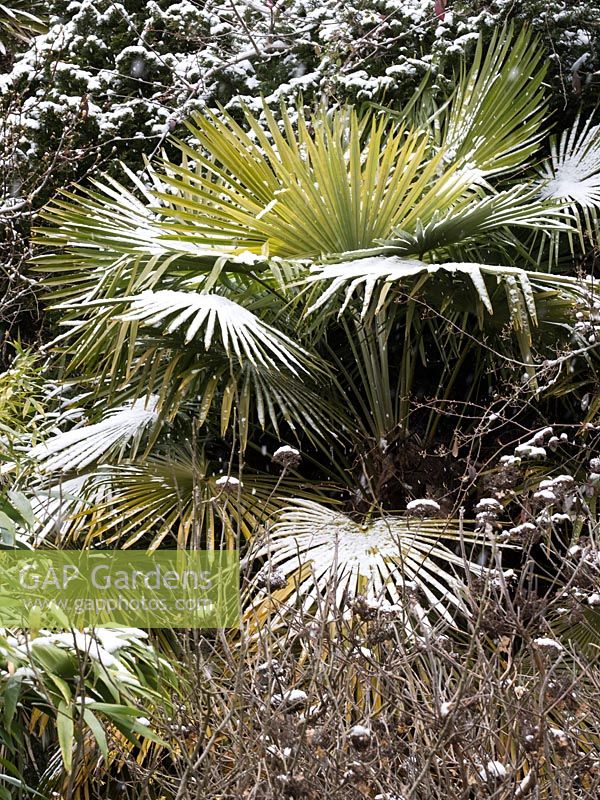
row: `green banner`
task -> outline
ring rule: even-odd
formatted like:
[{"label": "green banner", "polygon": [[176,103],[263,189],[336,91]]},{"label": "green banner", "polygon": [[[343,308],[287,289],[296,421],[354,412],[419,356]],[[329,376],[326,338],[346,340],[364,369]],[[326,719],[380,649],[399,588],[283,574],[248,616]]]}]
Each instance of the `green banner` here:
[{"label": "green banner", "polygon": [[35,550],[0,550],[0,627],[40,627],[67,626],[76,628],[110,624],[146,628],[220,628],[236,626],[239,622],[239,559],[237,551],[178,551],[158,550],[154,552],[77,550],[67,551]]}]

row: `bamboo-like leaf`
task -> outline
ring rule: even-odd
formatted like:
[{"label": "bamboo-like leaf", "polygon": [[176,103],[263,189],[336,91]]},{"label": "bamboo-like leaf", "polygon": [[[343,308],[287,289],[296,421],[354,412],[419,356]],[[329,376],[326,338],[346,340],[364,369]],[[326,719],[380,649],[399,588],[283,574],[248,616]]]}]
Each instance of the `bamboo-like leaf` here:
[{"label": "bamboo-like leaf", "polygon": [[31,12],[43,9],[41,4],[35,0],[26,3],[21,0],[12,0],[10,4],[0,3],[0,53],[4,55],[7,51],[6,41],[12,38],[26,43],[36,35],[45,31],[47,27],[41,16]]},{"label": "bamboo-like leaf", "polygon": [[84,707],[82,713],[84,721],[90,729],[98,745],[100,751],[105,760],[107,762],[109,754],[106,734],[101,722],[93,713],[90,709]]},{"label": "bamboo-like leaf", "polygon": [[72,768],[74,737],[74,726],[72,709],[72,705],[62,701],[58,705],[56,720],[58,739],[65,771],[70,774]]}]

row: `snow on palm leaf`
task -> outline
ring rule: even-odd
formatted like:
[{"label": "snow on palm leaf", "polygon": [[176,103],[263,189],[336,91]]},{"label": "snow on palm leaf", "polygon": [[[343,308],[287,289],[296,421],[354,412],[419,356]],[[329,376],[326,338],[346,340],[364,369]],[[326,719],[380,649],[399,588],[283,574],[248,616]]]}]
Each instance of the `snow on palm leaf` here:
[{"label": "snow on palm leaf", "polygon": [[485,279],[494,279],[498,283],[504,283],[513,319],[519,318],[519,322],[529,317],[532,323],[537,323],[534,288],[543,291],[561,290],[579,297],[580,287],[576,279],[542,273],[533,273],[514,267],[462,262],[451,262],[439,264],[429,264],[421,261],[392,257],[375,256],[333,264],[317,265],[305,280],[306,284],[315,286],[315,295],[319,290],[319,285],[329,282],[329,286],[317,295],[306,312],[310,314],[322,307],[340,291],[345,289],[345,297],[339,313],[343,312],[360,286],[364,284],[364,294],[361,317],[365,317],[369,311],[376,313],[383,308],[393,286],[409,283],[410,279],[423,274],[447,273],[465,277],[475,290],[478,302],[492,315],[494,310]]},{"label": "snow on palm leaf", "polygon": [[564,131],[559,140],[555,137],[551,142],[551,159],[543,164],[543,175],[548,181],[540,193],[541,199],[555,199],[563,202],[580,222],[580,236],[583,228],[582,217],[589,235],[594,236],[600,202],[600,125],[593,125],[590,117],[579,131],[579,120],[570,130]]},{"label": "snow on palm leaf", "polygon": [[298,369],[305,369],[298,356],[307,358],[307,354],[284,334],[262,321],[250,311],[232,300],[216,294],[201,294],[190,292],[164,290],[155,292],[146,291],[137,297],[129,299],[131,306],[129,311],[119,318],[126,321],[142,321],[151,326],[159,326],[165,322],[164,334],[172,334],[188,323],[184,336],[186,344],[195,339],[201,328],[204,328],[204,346],[207,351],[211,345],[217,321],[219,326],[222,344],[229,355],[231,345],[240,363],[246,358],[255,366],[260,365],[277,369],[281,364],[297,374]]},{"label": "snow on palm leaf", "polygon": [[257,558],[268,556],[270,567],[288,578],[295,578],[288,586],[289,599],[299,597],[307,610],[315,605],[319,596],[324,594],[336,578],[336,600],[339,604],[345,594],[351,596],[359,593],[379,598],[386,594],[394,603],[399,600],[405,583],[411,581],[419,587],[433,610],[451,623],[453,618],[450,608],[462,606],[457,590],[461,575],[466,569],[477,573],[481,568],[473,562],[463,560],[443,540],[450,542],[458,537],[457,530],[446,520],[421,519],[417,521],[398,516],[385,516],[361,525],[345,514],[310,500],[296,499],[284,509],[269,534],[268,540],[256,554]]},{"label": "snow on palm leaf", "polygon": [[158,420],[158,413],[156,409],[158,398],[153,396],[147,399],[142,399],[121,406],[107,414],[99,423],[80,427],[57,435],[33,448],[29,456],[36,462],[40,472],[48,473],[57,471],[64,472],[79,470],[111,454],[121,457],[127,448],[137,446],[144,432]]},{"label": "snow on palm leaf", "polygon": [[110,485],[96,480],[94,474],[75,477],[47,488],[35,487],[31,499],[32,510],[36,519],[32,537],[36,544],[44,542],[49,536],[58,534],[63,541],[68,533],[85,525],[84,513],[102,502],[111,502]]},{"label": "snow on palm leaf", "polygon": [[563,133],[559,141],[555,139],[551,145],[551,161],[544,164],[544,171],[549,181],[540,194],[544,198],[551,198],[570,201],[585,207],[596,207],[600,205],[600,125],[591,126],[591,117],[578,134],[578,124]]}]

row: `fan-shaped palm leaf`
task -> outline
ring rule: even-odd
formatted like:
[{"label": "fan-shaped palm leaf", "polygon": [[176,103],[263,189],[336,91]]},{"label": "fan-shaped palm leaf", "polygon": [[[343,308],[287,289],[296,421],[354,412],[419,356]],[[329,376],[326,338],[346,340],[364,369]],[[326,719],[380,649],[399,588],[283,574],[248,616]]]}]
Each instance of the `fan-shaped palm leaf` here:
[{"label": "fan-shaped palm leaf", "polygon": [[[416,584],[423,593],[432,610],[452,622],[451,608],[464,607],[456,588],[465,569],[478,574],[480,567],[473,561],[466,561],[445,543],[461,537],[453,522],[436,520],[413,520],[399,516],[387,516],[362,524],[353,520],[345,514],[310,500],[295,499],[281,513],[255,557],[268,557],[271,568],[279,570],[288,578],[288,589],[277,594],[278,599],[288,601],[297,596],[301,598],[305,608],[315,606],[318,596],[325,594],[335,575],[338,604],[346,596],[362,594],[377,598],[385,596],[397,602],[407,581]],[[473,536],[462,540],[477,541]]]},{"label": "fan-shaped palm leaf", "polygon": [[61,542],[73,537],[73,529],[80,531],[86,514],[90,509],[108,498],[109,486],[93,483],[93,476],[88,473],[46,487],[34,484],[29,487],[30,500],[35,520],[31,533],[32,542],[37,545],[55,539]]},{"label": "fan-shaped palm leaf", "polygon": [[[311,313],[323,307],[341,291],[345,291],[344,299],[339,308],[339,314],[347,307],[359,287],[364,286],[361,317],[378,313],[391,302],[393,286],[408,285],[413,292],[417,277],[420,291],[428,278],[437,274],[447,274],[464,277],[474,292],[474,308],[482,325],[485,311],[493,315],[494,309],[490,295],[494,284],[504,284],[510,319],[517,334],[524,361],[531,364],[532,325],[537,325],[536,296],[545,298],[552,292],[565,296],[573,309],[582,297],[584,289],[576,279],[539,273],[530,273],[518,268],[480,264],[458,263],[431,264],[392,257],[380,256],[348,262],[315,266],[305,282],[316,287],[307,313]],[[450,310],[457,297],[445,299],[446,310]],[[327,287],[318,294],[320,286],[328,283]]]},{"label": "fan-shaped palm leaf", "polygon": [[389,239],[381,243],[384,251],[401,255],[423,255],[427,253],[443,253],[449,246],[459,244],[463,246],[471,242],[484,240],[488,246],[494,236],[506,239],[507,233],[511,228],[541,229],[547,232],[558,231],[571,231],[572,227],[566,221],[564,209],[558,205],[553,206],[539,200],[539,193],[536,187],[516,186],[509,190],[479,200],[468,194],[445,213],[435,214],[428,224],[419,223],[413,233],[397,228]]},{"label": "fan-shaped palm leaf", "polygon": [[273,327],[264,323],[246,308],[225,297],[215,294],[198,294],[192,292],[148,291],[137,297],[124,299],[130,303],[130,310],[120,317],[127,321],[139,320],[150,326],[158,326],[166,322],[164,333],[171,334],[188,325],[183,339],[186,345],[197,337],[200,329],[204,328],[203,342],[206,350],[210,348],[217,321],[219,326],[222,344],[226,352],[230,354],[230,344],[241,364],[247,358],[254,367],[268,367],[277,369],[282,365],[296,374],[300,368],[306,371],[304,364],[310,363],[310,357],[289,338]]},{"label": "fan-shaped palm leaf", "polygon": [[544,173],[550,182],[542,189],[541,196],[565,200],[583,207],[598,207],[600,203],[600,125],[593,125],[591,116],[579,131],[579,121],[569,130],[563,132],[559,141],[555,136],[551,143],[551,161],[544,164]]},{"label": "fan-shaped palm leaf", "polygon": [[223,120],[212,114],[196,116],[189,130],[211,154],[211,159],[179,142],[187,160],[182,166],[164,165],[171,177],[161,178],[172,190],[157,194],[168,209],[168,216],[179,222],[175,229],[182,240],[217,245],[235,240],[239,247],[272,256],[312,256],[362,249],[389,235],[398,224],[410,230],[417,220],[428,221],[438,209],[450,207],[474,182],[476,176],[455,166],[443,166],[443,152],[431,157],[426,136],[420,131],[411,131],[385,117],[377,119],[369,115],[360,120],[353,108],[343,108],[330,116],[320,113],[309,122],[299,111],[297,134],[286,111],[282,109],[284,134],[269,110],[265,107],[266,129],[246,110],[244,115],[254,137],[243,131],[229,115],[223,114]]},{"label": "fan-shaped palm leaf", "polygon": [[441,143],[459,163],[467,163],[480,170],[483,176],[495,175],[511,170],[520,165],[535,152],[543,135],[543,124],[546,112],[542,84],[547,67],[539,42],[524,28],[514,38],[513,27],[509,26],[495,32],[491,41],[485,48],[481,36],[478,41],[472,64],[469,69],[463,64],[459,82],[451,101],[436,122],[441,128]]},{"label": "fan-shaped palm leaf", "polygon": [[[60,254],[42,255],[34,260],[40,270],[46,273],[45,281],[55,302],[69,302],[74,305],[121,292],[136,293],[153,288],[164,279],[168,269],[175,263],[180,275],[187,272],[190,276],[207,275],[223,261],[231,262],[232,271],[247,270],[261,260],[257,256],[244,252],[230,242],[223,243],[216,249],[200,241],[188,242],[163,227],[164,220],[159,211],[151,210],[156,198],[133,172],[122,164],[125,173],[143,200],[111,176],[105,176],[103,181],[91,180],[95,190],[81,187],[77,194],[64,190],[40,215],[55,226],[39,229],[37,241],[46,246],[62,250]],[[152,171],[153,182],[158,189],[164,189],[160,177]]]},{"label": "fan-shaped palm leaf", "polygon": [[394,284],[398,285],[424,273],[434,275],[439,272],[465,275],[474,288],[479,302],[492,315],[494,311],[484,277],[494,278],[499,284],[513,277],[520,288],[524,305],[533,322],[537,322],[535,307],[535,289],[542,291],[564,291],[572,296],[573,303],[583,296],[584,288],[577,279],[530,272],[515,267],[483,264],[459,263],[428,264],[421,261],[404,259],[396,257],[375,256],[340,263],[315,265],[304,281],[308,285],[331,282],[327,289],[318,296],[307,310],[308,315],[323,306],[341,290],[345,289],[344,301],[338,313],[342,313],[359,287],[364,285],[364,295],[361,314],[362,319],[369,313],[378,313],[384,306]]},{"label": "fan-shaped palm leaf", "polygon": [[[274,475],[245,474],[243,481],[224,490],[217,482],[220,476],[203,457],[194,457],[189,449],[172,447],[167,455],[155,455],[139,463],[126,463],[116,466],[103,465],[93,472],[48,488],[36,489],[32,502],[36,520],[35,537],[38,542],[57,534],[63,544],[118,544],[122,548],[132,547],[141,541],[152,549],[175,542],[182,548],[198,545],[208,548],[239,545],[241,540],[249,540],[285,503],[281,496],[299,490],[293,478],[277,479]],[[315,495],[307,483],[306,494]]]},{"label": "fan-shaped palm leaf", "polygon": [[560,137],[552,137],[551,142],[551,158],[542,165],[542,173],[548,182],[542,189],[540,196],[544,199],[550,198],[560,201],[567,206],[579,222],[580,237],[585,229],[594,242],[597,238],[598,212],[600,208],[600,125],[593,125],[591,116],[581,127],[578,119],[570,130],[564,131]]},{"label": "fan-shaped palm leaf", "polygon": [[128,448],[131,453],[135,452],[145,431],[159,420],[156,409],[157,397],[150,397],[147,401],[139,400],[109,411],[100,422],[74,429],[57,435],[34,447],[29,454],[41,472],[66,472],[83,469],[92,463],[111,456],[120,459]]}]

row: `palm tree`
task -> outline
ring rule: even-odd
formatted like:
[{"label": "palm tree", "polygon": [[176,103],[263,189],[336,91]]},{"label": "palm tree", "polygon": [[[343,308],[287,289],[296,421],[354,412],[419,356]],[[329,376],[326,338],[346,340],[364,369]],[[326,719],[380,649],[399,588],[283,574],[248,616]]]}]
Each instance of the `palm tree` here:
[{"label": "palm tree", "polygon": [[[311,114],[281,108],[278,118],[265,105],[260,119],[244,109],[242,124],[225,112],[196,114],[189,123],[190,140],[177,140],[182,162],[163,161],[147,170],[148,182],[123,168],[132,188],[108,177],[57,198],[43,214],[51,226],[38,230],[38,243],[50,251],[36,260],[64,333],[54,341],[55,357],[64,369],[62,422],[30,454],[38,482],[36,505],[43,535],[64,537],[157,546],[175,534],[178,544],[239,547],[275,518],[275,529],[249,552],[282,568],[287,584],[276,596],[285,601],[297,592],[313,603],[332,568],[345,577],[347,592],[387,593],[394,598],[404,578],[419,581],[434,608],[444,615],[460,605],[457,574],[481,569],[469,548],[486,540],[482,532],[469,533],[454,519],[443,482],[438,485],[442,519],[431,518],[426,503],[420,519],[406,520],[401,505],[436,490],[419,477],[419,460],[432,444],[455,450],[466,432],[476,432],[486,414],[466,410],[482,404],[492,374],[518,382],[529,397],[538,393],[538,363],[569,341],[573,311],[585,302],[587,287],[575,278],[548,272],[551,255],[569,250],[590,214],[573,215],[583,205],[558,176],[583,153],[589,176],[586,209],[597,208],[597,135],[586,126],[576,147],[573,135],[540,167],[532,163],[546,134],[543,58],[528,34],[499,33],[484,57],[480,42],[471,68],[464,67],[454,94],[435,107],[425,86],[403,112],[345,107]],[[307,477],[288,465],[276,478],[257,454],[284,439],[306,453]],[[428,412],[416,411],[415,394],[431,393]],[[441,422],[440,406],[455,403],[452,421]],[[470,546],[459,558],[453,544],[457,538]],[[220,474],[231,476],[224,491]]]}]

